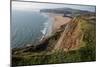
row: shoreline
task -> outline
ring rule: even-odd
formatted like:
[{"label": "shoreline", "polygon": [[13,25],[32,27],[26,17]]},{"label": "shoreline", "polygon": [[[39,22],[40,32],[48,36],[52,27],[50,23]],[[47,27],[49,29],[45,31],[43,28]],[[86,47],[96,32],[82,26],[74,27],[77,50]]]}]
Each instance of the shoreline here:
[{"label": "shoreline", "polygon": [[[45,39],[49,37],[58,30],[59,30],[60,27],[65,24],[71,21],[71,18],[67,17],[63,17],[63,14],[59,14],[47,13],[45,14],[44,12],[45,17],[48,17],[48,19],[45,23],[44,21],[44,27],[46,24],[47,22],[47,29],[45,29],[45,26],[44,29],[42,29],[41,32],[44,30],[45,30],[45,32],[40,38],[38,42],[40,42]],[[33,45],[31,44],[27,44],[27,45],[23,47],[28,47]]]},{"label": "shoreline", "polygon": [[53,31],[52,32],[53,21],[54,23],[54,18],[52,17],[47,13],[42,13],[42,15],[43,15],[48,19],[45,23],[44,21],[44,27],[41,31],[43,35],[42,36],[40,39],[41,42],[45,37],[47,37],[51,35]]},{"label": "shoreline", "polygon": [[[44,13],[44,15],[49,16],[47,17],[52,19],[52,21],[49,20],[49,23],[48,21],[45,23],[51,24],[47,26],[50,26],[48,27],[49,29],[47,29],[46,33],[47,31],[47,33],[41,37],[43,38],[40,39],[40,41],[49,36],[53,34],[51,33],[57,32],[55,31],[59,30],[62,25],[66,24],[71,21],[71,18],[69,17],[63,17],[63,14],[58,14],[48,13]],[[51,27],[52,28],[50,28],[50,27]],[[51,32],[50,33],[50,31],[51,31]]]}]

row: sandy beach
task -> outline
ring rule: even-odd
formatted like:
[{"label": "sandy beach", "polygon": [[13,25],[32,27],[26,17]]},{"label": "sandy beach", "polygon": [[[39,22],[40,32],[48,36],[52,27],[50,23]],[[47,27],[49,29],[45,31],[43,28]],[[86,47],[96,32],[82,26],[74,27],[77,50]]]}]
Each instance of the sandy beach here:
[{"label": "sandy beach", "polygon": [[63,17],[63,15],[59,14],[54,14],[50,15],[54,18],[53,27],[52,25],[53,29],[52,27],[54,33],[57,29],[58,29],[63,25],[71,21],[71,18],[67,17]]}]

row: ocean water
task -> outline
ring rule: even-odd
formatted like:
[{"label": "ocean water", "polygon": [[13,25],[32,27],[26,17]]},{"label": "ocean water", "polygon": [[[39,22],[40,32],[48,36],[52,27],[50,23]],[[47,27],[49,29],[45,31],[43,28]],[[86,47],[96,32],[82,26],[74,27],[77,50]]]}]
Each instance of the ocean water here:
[{"label": "ocean water", "polygon": [[38,40],[42,40],[40,39],[45,35],[47,35],[48,31],[50,35],[51,32],[51,27],[52,29],[51,25],[52,27],[51,21],[52,23],[52,18],[51,18],[47,15],[45,14],[41,14],[40,12],[28,11],[23,10],[25,11],[19,10],[12,10],[12,15],[11,30],[11,47],[14,48],[18,48],[30,45],[35,45],[40,41]]}]

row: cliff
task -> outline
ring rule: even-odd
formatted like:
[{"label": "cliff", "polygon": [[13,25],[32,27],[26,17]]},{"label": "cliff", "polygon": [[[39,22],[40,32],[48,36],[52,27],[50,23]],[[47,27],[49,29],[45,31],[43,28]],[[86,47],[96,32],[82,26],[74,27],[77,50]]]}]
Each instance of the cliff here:
[{"label": "cliff", "polygon": [[94,61],[95,59],[95,52],[96,38],[96,34],[95,36],[96,30],[95,31],[96,27],[96,24],[95,19],[96,21],[95,14],[83,14],[85,15],[80,15],[73,18],[72,19],[69,23],[67,23],[61,26],[56,32],[52,33],[52,35],[43,39],[40,43],[35,46],[29,46],[21,48],[12,49],[12,60],[13,65],[23,65],[38,64],[55,63],[69,62],[73,62],[88,61]]}]

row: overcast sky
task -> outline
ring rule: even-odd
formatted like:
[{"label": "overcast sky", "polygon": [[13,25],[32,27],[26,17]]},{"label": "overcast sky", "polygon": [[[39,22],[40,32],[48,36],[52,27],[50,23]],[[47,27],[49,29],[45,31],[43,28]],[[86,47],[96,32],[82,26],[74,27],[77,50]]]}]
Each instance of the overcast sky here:
[{"label": "overcast sky", "polygon": [[46,9],[50,8],[48,9],[53,8],[65,8],[63,7],[70,8],[77,9],[90,11],[94,12],[95,10],[95,6],[91,6],[79,5],[69,5],[65,4],[67,5],[63,4],[55,4],[47,3],[43,3],[29,2],[19,2],[21,1],[17,2],[19,1],[13,1],[12,4],[12,9],[23,10],[35,10]]}]

